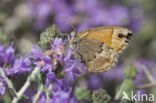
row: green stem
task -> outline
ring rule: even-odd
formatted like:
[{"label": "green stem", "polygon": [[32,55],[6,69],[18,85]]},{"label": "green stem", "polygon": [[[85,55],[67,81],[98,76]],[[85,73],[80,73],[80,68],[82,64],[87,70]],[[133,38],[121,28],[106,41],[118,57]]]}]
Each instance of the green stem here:
[{"label": "green stem", "polygon": [[38,103],[38,101],[43,90],[43,86],[44,88],[43,84],[41,84],[39,89],[35,97],[34,98],[33,103]]},{"label": "green stem", "polygon": [[6,75],[4,71],[1,69],[0,70],[0,76],[4,78],[8,88],[10,89],[13,96],[16,97],[17,95],[17,93],[13,85],[13,84]]},{"label": "green stem", "polygon": [[14,97],[13,101],[11,102],[14,103],[18,103],[18,102],[21,98],[24,93],[28,88],[30,85],[32,81],[34,81],[37,75],[40,71],[40,67],[36,67],[33,71],[31,75],[29,76],[27,80],[23,86],[17,94],[17,97]]},{"label": "green stem", "polygon": [[156,82],[149,71],[145,66],[143,66],[143,70],[147,77],[150,81],[151,83],[155,83]]}]

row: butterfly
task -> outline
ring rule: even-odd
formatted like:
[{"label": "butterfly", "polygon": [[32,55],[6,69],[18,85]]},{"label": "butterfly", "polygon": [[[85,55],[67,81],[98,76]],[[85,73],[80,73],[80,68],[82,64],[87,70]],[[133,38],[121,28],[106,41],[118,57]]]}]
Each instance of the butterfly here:
[{"label": "butterfly", "polygon": [[132,31],[128,29],[122,27],[114,26],[103,26],[101,27],[96,27],[89,29],[83,31],[76,34],[71,43],[71,46],[75,48],[76,50],[74,57],[76,59],[80,59],[87,65],[88,69],[89,72],[98,73],[105,72],[109,70],[115,66],[117,64],[119,56],[127,47],[129,44],[131,40],[132,35]]}]

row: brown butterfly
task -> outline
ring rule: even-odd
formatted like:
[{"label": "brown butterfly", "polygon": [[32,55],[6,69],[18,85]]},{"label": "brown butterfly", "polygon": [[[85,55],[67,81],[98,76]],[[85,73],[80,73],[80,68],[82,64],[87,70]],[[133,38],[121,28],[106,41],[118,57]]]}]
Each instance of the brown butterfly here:
[{"label": "brown butterfly", "polygon": [[131,39],[132,35],[132,31],[129,30],[121,27],[114,26],[110,27],[105,26],[101,27],[97,27],[89,29],[88,29],[77,34],[74,39],[73,38],[71,45],[76,49],[77,47],[77,50],[75,54],[74,55],[75,59],[80,59],[87,65],[88,69],[89,73],[90,72],[98,73],[107,71],[112,68],[114,67],[118,60],[119,54],[123,52],[127,47]]}]

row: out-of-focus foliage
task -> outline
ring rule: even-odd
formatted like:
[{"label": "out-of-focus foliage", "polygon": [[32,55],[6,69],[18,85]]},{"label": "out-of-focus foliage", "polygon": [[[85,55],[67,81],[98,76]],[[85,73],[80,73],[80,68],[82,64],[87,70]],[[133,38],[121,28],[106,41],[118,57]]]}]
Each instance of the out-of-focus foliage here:
[{"label": "out-of-focus foliage", "polygon": [[137,70],[135,66],[131,65],[132,66],[129,66],[124,69],[124,73],[125,77],[121,87],[122,91],[123,94],[123,90],[126,94],[127,92],[128,97],[131,97],[132,90],[134,94],[135,92],[136,94],[136,86],[134,82],[135,79],[137,74]]},{"label": "out-of-focus foliage", "polygon": [[39,43],[43,48],[47,48],[50,47],[50,41],[53,42],[55,41],[53,40],[57,37],[62,38],[66,35],[63,35],[55,25],[50,26],[52,27],[47,28],[45,32],[41,33],[40,38],[40,42]]},{"label": "out-of-focus foliage", "polygon": [[75,96],[76,96],[78,100],[89,100],[90,92],[91,91],[87,90],[87,88],[83,86],[84,87],[79,87],[75,89]]}]

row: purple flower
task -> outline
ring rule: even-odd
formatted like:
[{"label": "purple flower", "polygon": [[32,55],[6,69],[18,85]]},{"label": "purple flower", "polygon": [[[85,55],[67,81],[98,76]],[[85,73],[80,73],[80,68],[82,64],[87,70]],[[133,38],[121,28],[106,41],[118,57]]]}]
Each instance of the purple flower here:
[{"label": "purple flower", "polygon": [[[111,69],[110,71],[102,73],[102,77],[105,81],[109,80],[108,81],[116,79],[115,80],[121,81],[124,80],[124,71],[123,73],[124,66],[118,66],[116,67]],[[107,79],[106,80],[106,78],[107,78]]]},{"label": "purple flower", "polygon": [[41,101],[38,103],[43,103],[41,102],[48,103],[52,103],[50,102],[55,103],[63,103],[61,102],[66,103],[74,103],[78,100],[76,100],[74,95],[72,94],[74,93],[72,87],[73,86],[71,86],[67,83],[66,82],[64,79],[59,79],[61,80],[55,80],[57,81],[52,84],[53,85],[51,91],[52,89],[52,97],[48,99],[46,95],[45,94],[44,92],[40,99],[39,101]]},{"label": "purple flower", "polygon": [[55,38],[54,43],[52,48],[55,49],[53,48],[57,49],[61,46],[65,45],[64,44],[62,38]]},{"label": "purple flower", "polygon": [[[5,80],[1,77],[0,78],[0,95],[4,95],[6,91],[6,84]],[[1,67],[0,69],[2,69]]]},{"label": "purple flower", "polygon": [[52,57],[51,59],[50,54],[51,56],[50,51],[48,51],[45,53],[41,50],[39,46],[35,45],[34,46],[32,49],[32,51],[30,55],[32,56],[30,56],[33,60],[33,62],[35,65],[43,67],[43,70],[41,71],[47,71],[47,70],[51,71],[53,69],[49,69],[52,68]]},{"label": "purple flower", "polygon": [[15,49],[13,47],[13,42],[7,49],[4,44],[4,46],[3,47],[0,43],[0,67],[4,67],[3,68],[7,75],[21,74],[21,73],[25,72],[29,72],[31,71],[30,64],[31,66],[31,61],[29,57],[26,57],[25,59],[21,56],[20,58],[16,58],[15,53]]},{"label": "purple flower", "polygon": [[28,67],[32,64],[30,58],[28,57],[24,59],[22,63],[23,67]]},{"label": "purple flower", "polygon": [[52,73],[47,73],[47,75],[46,75],[49,80],[56,80],[56,76],[55,73],[51,72]]},{"label": "purple flower", "polygon": [[[87,0],[77,0],[73,1],[59,0],[54,0],[50,1],[46,0],[39,0],[37,1],[29,1],[28,5],[30,8],[31,13],[30,18],[31,16],[34,21],[35,19],[35,25],[36,29],[42,29],[44,28],[52,23],[56,24],[61,30],[66,32],[70,30],[71,30],[71,26],[69,24],[75,25],[79,28],[76,29],[79,31],[95,26],[108,25],[125,25],[129,26],[134,29],[139,30],[142,26],[144,20],[143,11],[140,6],[134,7],[130,7],[132,6],[127,7],[122,4],[117,4],[109,5],[109,1],[91,0],[93,1]],[[48,22],[51,21],[53,22]]]},{"label": "purple flower", "polygon": [[[40,66],[42,67],[41,71],[44,72],[48,72],[47,76],[48,78],[47,82],[51,82],[49,81],[53,78],[50,78],[51,73],[52,73],[57,69],[59,69],[66,73],[66,78],[68,78],[70,80],[76,80],[76,76],[80,76],[81,75],[81,71],[86,68],[83,63],[82,64],[80,60],[74,60],[73,56],[74,52],[75,51],[71,50],[65,46],[67,42],[67,40],[62,40],[62,38],[55,38],[54,42],[52,43],[51,44],[51,48],[45,52],[43,52],[36,44],[32,50],[31,55],[32,60],[33,58],[33,63],[38,66]],[[62,66],[57,66],[60,65]]]},{"label": "purple flower", "polygon": [[30,69],[31,61],[29,58],[22,59],[24,58],[22,57],[15,59],[15,61],[12,68],[7,68],[6,71],[7,75],[21,74],[25,72],[29,72],[33,69],[31,67]]},{"label": "purple flower", "polygon": [[28,5],[30,9],[31,10],[29,10],[31,15],[29,16],[33,18],[31,19],[34,19],[35,23],[34,21],[34,27],[38,30],[42,28],[45,28],[47,23],[47,19],[50,17],[53,12],[53,7],[49,1],[45,0],[33,1],[33,0],[30,2],[29,0]]},{"label": "purple flower", "polygon": [[39,99],[38,103],[47,103],[46,100],[46,95],[41,95],[40,99]]},{"label": "purple flower", "polygon": [[52,92],[53,96],[52,99],[54,102],[55,103],[63,103],[61,102],[66,103],[78,103],[78,102],[74,94],[74,85],[69,85],[66,81],[65,79],[60,79],[62,80],[57,80],[53,85]]},{"label": "purple flower", "polygon": [[54,71],[54,69],[52,63],[52,58],[49,56],[45,55],[43,58],[43,61],[41,58],[41,62],[40,62],[42,67],[41,71],[43,72],[47,71],[48,72]]},{"label": "purple flower", "polygon": [[38,103],[54,103],[52,99],[53,98],[47,98],[45,93],[41,93],[43,94],[41,95],[39,100]]},{"label": "purple flower", "polygon": [[12,45],[7,48],[4,46],[0,44],[0,63],[1,65],[6,64],[10,64],[14,62],[15,58],[15,49],[13,48],[13,44],[10,44]]},{"label": "purple flower", "polygon": [[88,82],[88,86],[91,88],[95,89],[99,89],[103,87],[103,83],[101,77],[100,79],[100,75],[98,75],[94,74],[90,76]]},{"label": "purple flower", "polygon": [[76,80],[76,76],[80,76],[82,71],[83,73],[87,68],[83,63],[82,64],[80,60],[74,60],[73,56],[74,52],[71,51],[73,50],[69,50],[65,57],[64,58],[64,67],[63,71],[66,72],[67,78],[70,80]]},{"label": "purple flower", "polygon": [[[89,9],[86,14],[86,19],[79,25],[78,30],[79,31],[86,29],[92,26],[110,25],[128,25],[129,21],[129,12],[128,14],[129,10],[127,8],[121,5],[113,5],[113,6],[108,8],[107,6],[107,8],[102,6],[99,4],[95,3],[94,7],[91,8],[93,9]],[[87,5],[90,3],[87,3],[85,7],[86,7],[87,10]],[[92,11],[97,10],[94,12]],[[119,15],[120,13],[120,17]],[[96,18],[95,16],[96,14]],[[97,8],[94,8],[95,7]],[[91,11],[93,12],[90,12]]]},{"label": "purple flower", "polygon": [[63,42],[62,38],[55,38],[54,43],[53,43],[51,48],[52,56],[53,54],[56,59],[60,59],[63,58],[65,51],[64,52],[65,48],[64,45],[65,47],[65,42]]},{"label": "purple flower", "polygon": [[53,97],[52,98],[54,102],[55,103],[63,103],[61,102],[67,103],[71,103],[69,102],[72,95],[72,87],[67,84],[64,80],[65,79],[60,79],[62,80],[57,80],[53,85],[52,91]]},{"label": "purple flower", "polygon": [[48,53],[44,53],[39,47],[40,46],[34,45],[34,47],[32,49],[31,56],[29,56],[33,59],[33,63],[37,66],[41,66],[42,67],[41,71],[43,72],[47,71],[51,72],[49,71],[53,71],[52,60],[52,59]]},{"label": "purple flower", "polygon": [[69,67],[64,69],[64,72],[66,72],[66,76],[67,75],[69,80],[73,80],[71,79],[76,80],[76,76],[79,76],[81,73],[79,69],[77,67],[76,69],[76,64],[78,67],[78,63],[74,62],[76,63],[73,64]]},{"label": "purple flower", "polygon": [[54,72],[50,72],[46,74],[46,79],[47,77],[46,81],[46,85],[50,85],[51,80],[52,81],[54,81],[58,78],[56,78],[56,74]]},{"label": "purple flower", "polygon": [[68,92],[71,87],[72,86],[68,84],[68,83],[65,79],[65,78],[61,79],[57,79],[55,82],[54,84],[53,82],[53,86],[52,91],[56,92],[57,91],[62,90]]},{"label": "purple flower", "polygon": [[68,79],[73,80],[71,79],[76,80],[76,76],[79,76],[81,74],[81,70],[86,68],[85,67],[80,61],[81,60],[74,60],[73,55],[74,53],[75,52],[69,49],[68,50],[67,54],[66,52],[65,54],[66,49],[64,45],[65,45],[66,41],[62,42],[64,41],[60,38],[56,38],[53,45],[52,46],[51,51],[53,51],[53,55],[54,55],[56,61],[58,61],[64,65],[63,70],[66,74],[68,78]]},{"label": "purple flower", "polygon": [[53,92],[53,99],[52,99],[54,103],[69,103],[70,94],[71,92],[71,88],[68,92],[60,90],[56,91],[58,92]]},{"label": "purple flower", "polygon": [[40,48],[38,47],[40,46],[34,45],[34,47],[32,49],[31,55],[34,60],[37,61],[41,59],[42,57],[43,59],[44,54]]},{"label": "purple flower", "polygon": [[78,12],[85,14],[91,14],[96,13],[96,11],[99,7],[100,9],[102,5],[96,0],[91,0],[93,1],[87,0],[83,1],[85,0],[75,0],[75,8],[76,8]]},{"label": "purple flower", "polygon": [[[66,48],[66,43],[68,43],[67,40],[63,40],[62,38],[55,38],[54,42],[52,43],[51,44],[51,48],[45,52],[43,52],[36,44],[32,50],[32,52],[30,58],[34,59],[33,60],[33,63],[37,66],[41,66],[41,72],[45,72],[46,74],[46,86],[49,86],[52,82],[52,98],[48,99],[47,98],[46,96],[41,97],[40,101],[48,103],[48,101],[50,101],[54,103],[62,103],[60,102],[68,103],[72,102],[71,103],[75,100],[73,94],[72,89],[72,85],[69,85],[69,82],[72,83],[75,81],[77,76],[80,76],[83,70],[87,68],[86,67],[80,60],[75,60],[73,57],[75,51],[68,48]],[[58,78],[59,73],[60,74],[64,74],[62,78]],[[57,70],[58,69],[60,70]]]}]

